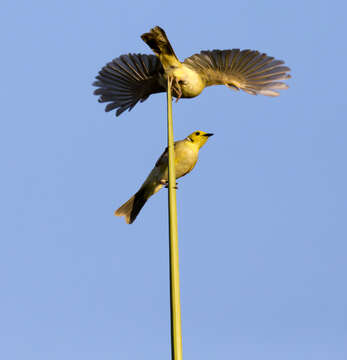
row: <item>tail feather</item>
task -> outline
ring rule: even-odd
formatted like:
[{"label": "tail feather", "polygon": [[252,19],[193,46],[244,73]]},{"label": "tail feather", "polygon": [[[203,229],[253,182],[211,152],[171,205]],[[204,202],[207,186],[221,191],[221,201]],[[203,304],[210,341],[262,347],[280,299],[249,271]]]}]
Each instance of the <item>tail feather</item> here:
[{"label": "tail feather", "polygon": [[173,61],[173,57],[177,61],[179,61],[168,39],[164,30],[158,26],[156,26],[147,33],[141,35],[142,40],[148,45],[159,58],[160,58],[162,62],[164,58],[169,58]]},{"label": "tail feather", "polygon": [[145,195],[144,191],[140,189],[137,193],[133,196],[118,209],[113,213],[117,216],[124,216],[125,218],[126,223],[131,224],[136,218],[142,208],[145,204],[148,199]]}]

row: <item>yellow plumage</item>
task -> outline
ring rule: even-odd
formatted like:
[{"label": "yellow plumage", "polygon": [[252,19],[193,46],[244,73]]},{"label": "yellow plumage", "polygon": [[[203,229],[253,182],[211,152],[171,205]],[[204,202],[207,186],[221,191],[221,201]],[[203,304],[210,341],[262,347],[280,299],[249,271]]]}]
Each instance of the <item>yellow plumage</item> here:
[{"label": "yellow plumage", "polygon": [[[127,223],[130,224],[135,220],[138,214],[148,199],[162,188],[167,185],[168,177],[168,153],[166,149],[156,163],[150,174],[137,192],[125,203],[121,207],[115,211],[115,216],[124,216]],[[175,142],[175,158],[176,180],[190,172],[194,167],[198,159],[199,150],[213,134],[200,131],[195,131],[186,138]]]},{"label": "yellow plumage", "polygon": [[289,69],[283,62],[258,51],[248,49],[244,50],[239,49],[203,51],[186,58],[182,63],[177,57],[163,29],[157,26],[141,36],[142,40],[152,49],[155,55],[137,54],[122,55],[108,63],[101,69],[93,85],[97,87],[94,93],[99,96],[99,102],[107,102],[106,111],[117,109],[116,117],[128,108],[129,112],[138,102],[143,102],[152,94],[165,92],[167,88],[167,80],[170,79],[173,96],[177,98],[192,98],[199,95],[206,87],[216,85],[224,85],[233,90],[242,90],[252,95],[279,96],[278,90],[287,89],[287,85],[282,81],[290,78]]}]

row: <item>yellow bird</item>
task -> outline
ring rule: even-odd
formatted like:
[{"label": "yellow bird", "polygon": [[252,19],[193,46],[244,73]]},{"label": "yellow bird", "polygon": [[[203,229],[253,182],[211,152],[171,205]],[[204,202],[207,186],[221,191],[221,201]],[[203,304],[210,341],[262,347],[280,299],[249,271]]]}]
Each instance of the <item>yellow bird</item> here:
[{"label": "yellow bird", "polygon": [[150,95],[155,93],[166,92],[168,76],[172,85],[173,95],[177,98],[192,98],[200,94],[205,87],[213,85],[224,85],[231,89],[244,91],[253,95],[261,94],[268,96],[279,96],[277,90],[288,89],[287,85],[279,80],[285,80],[290,78],[289,69],[283,62],[258,51],[233,49],[229,50],[222,50],[202,51],[187,58],[183,62],[179,61],[163,29],[157,26],[141,36],[156,55],[134,54],[122,55],[108,63],[101,69],[93,85],[97,87],[93,94],[100,95],[99,102],[108,102],[105,111],[116,109],[116,117],[128,108],[129,112],[139,101],[144,102]]},{"label": "yellow bird", "polygon": [[[127,223],[130,224],[135,220],[138,214],[149,198],[156,193],[162,188],[168,184],[168,153],[167,148],[160,157],[149,175],[135,195],[134,195],[115,212],[115,216],[124,216]],[[188,174],[194,167],[198,159],[199,150],[213,134],[200,131],[195,131],[183,140],[177,141],[174,144],[176,179]]]}]

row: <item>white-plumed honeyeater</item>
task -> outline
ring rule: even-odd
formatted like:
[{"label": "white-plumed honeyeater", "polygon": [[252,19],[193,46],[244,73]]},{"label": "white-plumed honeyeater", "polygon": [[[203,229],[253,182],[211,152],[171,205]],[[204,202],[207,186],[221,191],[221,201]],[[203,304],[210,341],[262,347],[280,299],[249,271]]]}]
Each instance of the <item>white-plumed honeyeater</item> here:
[{"label": "white-plumed honeyeater", "polygon": [[[156,193],[168,183],[168,154],[167,147],[161,156],[160,156],[151,172],[138,191],[125,203],[117,210],[115,212],[115,216],[124,216],[127,223],[130,224],[135,220],[139,212],[150,197]],[[199,150],[213,134],[200,131],[195,131],[183,140],[174,142],[176,179],[188,174],[194,167],[198,159]]]},{"label": "white-plumed honeyeater", "polygon": [[253,95],[261,94],[268,96],[279,96],[277,90],[288,89],[287,85],[279,80],[290,79],[289,68],[283,62],[258,51],[233,49],[229,50],[222,50],[202,51],[187,58],[183,62],[179,61],[163,29],[157,26],[141,36],[142,40],[151,48],[156,55],[134,54],[122,55],[108,63],[101,69],[93,85],[97,87],[94,94],[100,95],[99,102],[108,102],[105,111],[116,109],[116,117],[127,109],[131,110],[139,101],[143,102],[152,94],[165,92],[167,88],[167,79],[170,78],[173,95],[177,98],[193,98],[200,94],[205,87],[213,85],[224,85],[231,89],[244,91]]}]

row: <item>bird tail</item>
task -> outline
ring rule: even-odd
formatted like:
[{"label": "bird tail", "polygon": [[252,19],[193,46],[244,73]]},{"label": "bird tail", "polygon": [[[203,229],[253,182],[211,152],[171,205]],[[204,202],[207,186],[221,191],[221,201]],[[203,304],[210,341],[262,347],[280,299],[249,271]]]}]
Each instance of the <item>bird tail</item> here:
[{"label": "bird tail", "polygon": [[131,224],[136,218],[140,211],[147,201],[148,197],[145,190],[141,188],[138,192],[134,195],[118,209],[113,213],[117,216],[124,216],[125,218],[126,223]]},{"label": "bird tail", "polygon": [[141,35],[142,40],[147,44],[160,59],[164,67],[168,66],[177,65],[179,61],[168,39],[164,30],[158,26],[156,26],[150,30],[150,32]]}]

